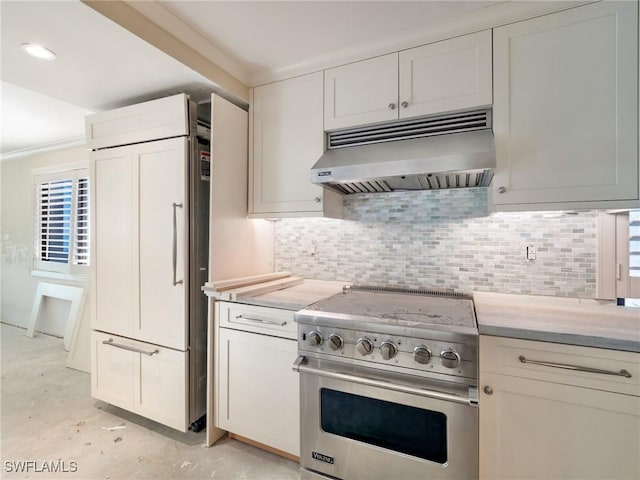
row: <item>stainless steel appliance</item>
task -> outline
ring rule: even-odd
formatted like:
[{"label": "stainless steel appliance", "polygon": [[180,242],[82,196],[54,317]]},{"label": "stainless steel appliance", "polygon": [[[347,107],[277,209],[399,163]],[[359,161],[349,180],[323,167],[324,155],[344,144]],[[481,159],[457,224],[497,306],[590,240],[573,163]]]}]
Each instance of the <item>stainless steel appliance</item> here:
[{"label": "stainless steel appliance", "polygon": [[342,480],[363,479],[469,479],[478,477],[478,446],[477,369],[478,333],[473,300],[460,294],[411,290],[346,287],[343,292],[316,303],[295,315],[298,326],[298,357],[293,369],[300,372],[301,410],[301,479],[337,478]]},{"label": "stainless steel appliance", "polygon": [[342,194],[386,192],[400,190],[424,190],[489,186],[495,170],[495,151],[490,108],[356,127],[327,133],[327,150],[311,169],[311,181]]}]

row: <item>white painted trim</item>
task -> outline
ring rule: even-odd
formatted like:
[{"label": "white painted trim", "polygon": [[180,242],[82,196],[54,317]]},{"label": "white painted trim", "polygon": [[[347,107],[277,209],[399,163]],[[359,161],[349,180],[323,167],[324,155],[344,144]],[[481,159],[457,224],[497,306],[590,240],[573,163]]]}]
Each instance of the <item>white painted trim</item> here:
[{"label": "white painted trim", "polygon": [[545,1],[501,2],[451,18],[441,20],[418,29],[414,29],[380,37],[375,41],[358,44],[337,53],[332,53],[324,56],[311,58],[297,64],[287,65],[272,70],[255,72],[248,79],[248,87],[254,87],[334,67],[423,45],[485,30],[571,8],[594,2],[590,1]]},{"label": "white painted trim", "polygon": [[32,175],[41,175],[54,174],[66,172],[76,170],[82,170],[86,169],[88,174],[89,168],[89,163],[88,159],[84,162],[77,162],[37,168],[31,169],[30,171]]},{"label": "white painted trim", "polygon": [[86,145],[86,138],[83,136],[48,143],[32,147],[17,150],[10,152],[0,154],[0,161],[6,161],[52,151],[62,150],[79,146]]}]

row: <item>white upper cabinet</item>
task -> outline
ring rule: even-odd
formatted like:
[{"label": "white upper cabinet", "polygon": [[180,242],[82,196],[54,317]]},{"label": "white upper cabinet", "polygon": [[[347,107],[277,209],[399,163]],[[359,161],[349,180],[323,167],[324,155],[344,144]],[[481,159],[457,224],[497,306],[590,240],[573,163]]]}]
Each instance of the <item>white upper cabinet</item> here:
[{"label": "white upper cabinet", "polygon": [[391,54],[341,66],[325,71],[324,86],[325,91],[324,98],[325,106],[324,129],[330,130],[357,125],[386,121],[398,118],[398,53]]},{"label": "white upper cabinet", "polygon": [[86,137],[88,148],[95,149],[130,144],[185,135],[189,135],[188,106],[186,93],[167,97],[94,114],[86,117]]},{"label": "white upper cabinet", "polygon": [[492,101],[492,65],[491,30],[476,33],[399,52],[399,118],[411,117],[491,105]]},{"label": "white upper cabinet", "polygon": [[490,105],[492,100],[491,31],[488,30],[423,46],[330,69],[325,71],[325,131],[353,126]]},{"label": "white upper cabinet", "polygon": [[[249,182],[250,186],[249,213],[253,217],[292,216],[337,216],[339,212],[332,214],[329,210],[337,194],[332,195],[310,181],[310,169],[324,152],[323,111],[323,76],[321,71],[311,74],[255,88],[252,93],[253,99],[250,120],[250,137]],[[335,205],[338,211],[341,207],[341,198],[340,205]]]},{"label": "white upper cabinet", "polygon": [[599,2],[494,29],[494,131],[496,143],[497,164],[493,185],[493,198],[496,210],[542,210],[570,208],[622,208],[638,206],[638,2]]}]

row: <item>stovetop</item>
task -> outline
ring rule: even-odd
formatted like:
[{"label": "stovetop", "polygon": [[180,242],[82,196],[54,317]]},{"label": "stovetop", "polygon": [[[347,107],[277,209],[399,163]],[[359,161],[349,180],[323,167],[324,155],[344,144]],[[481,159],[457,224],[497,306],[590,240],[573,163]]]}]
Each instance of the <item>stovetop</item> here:
[{"label": "stovetop", "polygon": [[318,302],[307,308],[308,312],[322,312],[326,314],[335,314],[364,317],[382,325],[389,324],[415,328],[428,329],[438,328],[438,326],[459,327],[466,329],[477,329],[473,300],[462,296],[429,295],[396,291],[388,291],[355,287],[351,289],[347,287],[343,292]]},{"label": "stovetop", "polygon": [[430,294],[417,290],[383,289],[356,287],[346,287],[343,292],[318,302],[295,314],[295,319],[298,324],[298,347],[300,355],[381,369],[399,371],[413,375],[440,376],[474,382],[477,377],[477,355],[478,333],[473,300],[462,295],[438,292]]}]

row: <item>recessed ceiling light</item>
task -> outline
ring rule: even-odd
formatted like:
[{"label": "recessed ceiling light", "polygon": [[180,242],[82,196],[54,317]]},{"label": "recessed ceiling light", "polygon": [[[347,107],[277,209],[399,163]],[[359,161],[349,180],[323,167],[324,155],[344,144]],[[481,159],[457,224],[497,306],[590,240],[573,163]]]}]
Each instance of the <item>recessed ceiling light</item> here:
[{"label": "recessed ceiling light", "polygon": [[25,43],[21,45],[22,49],[29,54],[37,58],[47,60],[52,60],[56,58],[56,56],[54,52],[40,45],[31,43]]}]

